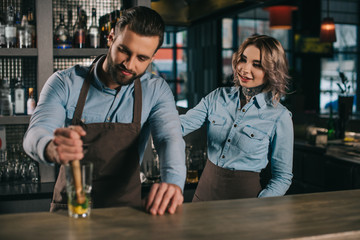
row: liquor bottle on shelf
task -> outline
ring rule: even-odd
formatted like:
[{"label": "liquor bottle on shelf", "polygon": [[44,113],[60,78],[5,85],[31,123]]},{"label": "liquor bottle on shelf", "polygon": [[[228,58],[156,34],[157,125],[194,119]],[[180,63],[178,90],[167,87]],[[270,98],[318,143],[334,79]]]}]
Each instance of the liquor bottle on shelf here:
[{"label": "liquor bottle on shelf", "polygon": [[[30,44],[31,49],[36,47],[36,34],[35,23],[34,16],[32,8],[31,7],[28,11],[27,18],[28,23],[27,27],[29,32],[27,33],[32,35],[25,35],[25,41],[28,46]],[[30,43],[31,41],[31,45]],[[32,39],[29,39],[30,38]]]},{"label": "liquor bottle on shelf", "polygon": [[109,31],[108,28],[108,24],[109,14],[106,14],[100,18],[101,33],[100,42],[101,47],[105,48],[106,46],[107,48],[108,35]]},{"label": "liquor bottle on shelf", "polygon": [[24,28],[24,46],[22,47],[26,48],[30,48],[34,47],[34,42],[35,42],[33,38],[34,38],[34,33],[33,29],[34,29],[32,25],[29,25],[26,14],[25,16],[24,14],[22,21],[22,25]]},{"label": "liquor bottle on shelf", "polygon": [[26,14],[25,16],[24,14],[21,23],[22,24],[18,27],[17,28],[17,34],[18,38],[17,45],[18,48],[30,48],[32,45],[31,29],[28,26],[28,22]]},{"label": "liquor bottle on shelf", "polygon": [[3,15],[0,11],[0,48],[6,48],[6,44],[5,31],[5,25],[6,25],[5,21],[3,17]]},{"label": "liquor bottle on shelf", "polygon": [[99,28],[97,24],[96,17],[96,8],[92,8],[92,15],[91,24],[89,28],[89,35],[88,33],[89,39],[89,47],[92,48],[99,48],[100,46],[100,37]]},{"label": "liquor bottle on shelf", "polygon": [[14,106],[14,111],[15,115],[24,115],[26,111],[25,110],[25,89],[23,85],[22,79],[19,76],[16,80],[14,92],[15,99]]},{"label": "liquor bottle on shelf", "polygon": [[16,27],[14,24],[14,9],[10,4],[7,9],[7,22],[5,28],[5,32],[6,44],[7,48],[15,48],[16,46]]},{"label": "liquor bottle on shelf", "polygon": [[32,115],[34,111],[35,110],[36,104],[33,94],[33,90],[34,90],[33,88],[29,88],[28,92],[29,94],[27,102],[27,113],[28,115]]},{"label": "liquor bottle on shelf", "polygon": [[11,98],[11,93],[10,88],[9,79],[5,77],[5,78],[2,79],[0,91],[0,115],[3,116],[12,116],[13,114],[13,110]]},{"label": "liquor bottle on shelf", "polygon": [[73,41],[73,27],[72,23],[73,15],[72,10],[70,7],[67,12],[67,27],[69,34],[69,41],[72,45]]},{"label": "liquor bottle on shelf", "polygon": [[86,27],[84,24],[84,20],[83,11],[82,11],[80,6],[78,6],[77,11],[77,18],[73,30],[74,28],[74,35],[73,44],[74,48],[85,48],[86,36]]},{"label": "liquor bottle on shelf", "polygon": [[63,14],[60,14],[60,22],[58,26],[56,27],[54,35],[54,48],[58,48],[62,49],[71,48],[71,44],[70,39],[69,32],[66,26],[65,27],[64,16]]}]

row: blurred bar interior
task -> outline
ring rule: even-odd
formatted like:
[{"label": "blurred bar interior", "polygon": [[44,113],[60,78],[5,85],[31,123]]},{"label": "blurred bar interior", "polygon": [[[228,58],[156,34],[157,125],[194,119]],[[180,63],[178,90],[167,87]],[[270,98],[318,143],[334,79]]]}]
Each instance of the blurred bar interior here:
[{"label": "blurred bar interior", "polygon": [[[46,80],[55,71],[65,69],[75,64],[89,65],[96,56],[107,52],[106,37],[120,15],[120,10],[136,5],[150,6],[161,14],[167,24],[164,43],[151,66],[151,71],[165,78],[172,89],[180,114],[195,105],[214,88],[232,85],[231,56],[245,38],[253,34],[266,34],[275,37],[282,43],[288,58],[292,80],[288,95],[281,102],[292,112],[295,130],[294,163],[294,180],[288,194],[309,193],[360,188],[360,133],[359,64],[360,52],[359,37],[360,3],[356,0],[152,0],[125,0],[121,1],[111,0],[3,0],[0,5],[0,153],[0,197],[2,204],[0,212],[47,211],[57,169],[33,162],[22,150],[22,138],[27,128],[33,107]],[[186,137],[186,159],[189,172],[185,189],[185,201],[190,201],[206,159],[206,127]],[[160,181],[157,155],[150,138],[142,167],[143,191],[147,192],[149,183]],[[80,44],[74,44],[80,30],[93,28]],[[26,205],[19,208],[19,202]],[[30,205],[29,199],[36,203]],[[80,21],[80,26],[75,24]]]}]

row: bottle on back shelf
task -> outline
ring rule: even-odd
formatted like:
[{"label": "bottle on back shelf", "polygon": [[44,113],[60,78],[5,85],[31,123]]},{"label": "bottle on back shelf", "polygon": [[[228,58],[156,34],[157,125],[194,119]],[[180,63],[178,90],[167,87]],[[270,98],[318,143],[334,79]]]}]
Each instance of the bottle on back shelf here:
[{"label": "bottle on back shelf", "polygon": [[67,28],[69,32],[69,38],[70,36],[69,40],[72,45],[73,42],[73,27],[72,23],[73,15],[72,10],[70,7],[67,12]]},{"label": "bottle on back shelf", "polygon": [[84,18],[85,18],[83,11],[82,11],[80,6],[78,6],[77,9],[77,18],[73,30],[74,28],[74,33],[73,44],[74,48],[85,48],[86,36],[86,28]]},{"label": "bottle on back shelf", "polygon": [[36,46],[36,36],[35,23],[34,16],[32,8],[31,7],[28,11],[27,18],[28,23],[27,27],[29,32],[27,33],[32,35],[25,35],[25,41],[28,46],[29,44],[31,48],[35,48]]},{"label": "bottle on back shelf", "polygon": [[8,78],[3,78],[1,82],[0,83],[0,115],[3,116],[9,116],[13,115],[13,111],[11,99],[11,94],[9,80]]},{"label": "bottle on back shelf", "polygon": [[5,31],[5,27],[6,25],[4,16],[2,12],[0,12],[0,48],[6,48],[6,44]]},{"label": "bottle on back shelf", "polygon": [[15,115],[21,115],[25,114],[25,89],[23,85],[22,79],[19,76],[16,80],[14,92],[15,102],[14,107],[14,111]]},{"label": "bottle on back shelf", "polygon": [[32,46],[31,31],[28,24],[27,18],[26,14],[25,16],[24,14],[21,23],[21,24],[17,29],[17,33],[18,39],[17,43],[18,48],[29,48]]},{"label": "bottle on back shelf", "polygon": [[29,88],[28,92],[29,94],[27,102],[27,113],[28,115],[32,115],[35,109],[36,105],[36,104],[33,94],[34,89],[33,88]]},{"label": "bottle on back shelf", "polygon": [[92,15],[91,24],[89,28],[89,35],[88,33],[89,39],[89,47],[94,48],[99,48],[100,46],[100,39],[99,26],[97,25],[96,14],[96,8],[92,8]]},{"label": "bottle on back shelf", "polygon": [[16,27],[14,24],[14,9],[10,4],[7,9],[7,22],[5,28],[5,32],[6,44],[7,48],[15,48],[16,46]]},{"label": "bottle on back shelf", "polygon": [[70,39],[69,32],[66,26],[65,27],[64,16],[63,14],[60,14],[60,22],[58,26],[56,27],[54,37],[54,47],[62,49],[71,48],[71,44]]}]

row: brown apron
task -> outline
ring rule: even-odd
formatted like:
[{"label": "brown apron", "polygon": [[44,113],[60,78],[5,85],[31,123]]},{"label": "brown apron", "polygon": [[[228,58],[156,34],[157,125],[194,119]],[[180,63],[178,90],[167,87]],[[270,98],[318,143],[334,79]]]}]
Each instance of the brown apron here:
[{"label": "brown apron", "polygon": [[207,160],[207,162],[201,176],[192,201],[195,202],[201,201],[222,200],[230,199],[249,198],[253,198],[257,196],[261,190],[259,173],[255,172],[248,171],[234,170],[225,169],[215,165],[211,161]]},{"label": "brown apron", "polygon": [[[134,80],[134,102],[133,119],[132,123],[95,123],[85,124],[81,121],[81,117],[90,83],[93,76],[94,64],[99,58],[99,57],[91,64],[91,69],[82,87],[76,107],[72,122],[73,125],[81,125],[87,133],[83,140],[85,156],[82,161],[92,162],[94,166],[93,171],[92,204],[93,208],[128,206],[141,207],[141,194],[140,171],[138,148],[138,144],[141,126],[142,96],[141,84],[139,79]],[[50,211],[54,211],[58,209],[67,209],[67,204],[65,170],[64,166],[62,165],[56,182]]]}]

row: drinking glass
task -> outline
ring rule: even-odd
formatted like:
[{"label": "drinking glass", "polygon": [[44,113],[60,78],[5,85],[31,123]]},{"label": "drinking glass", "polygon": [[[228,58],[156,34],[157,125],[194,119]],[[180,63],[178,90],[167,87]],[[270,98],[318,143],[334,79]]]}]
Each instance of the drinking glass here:
[{"label": "drinking glass", "polygon": [[81,187],[82,185],[81,193],[76,193],[75,181],[73,171],[73,165],[69,164],[65,165],[66,183],[67,194],[68,200],[68,216],[76,218],[85,218],[90,216],[91,210],[91,196],[92,184],[93,164],[90,162],[84,162],[80,161],[81,177]]}]

